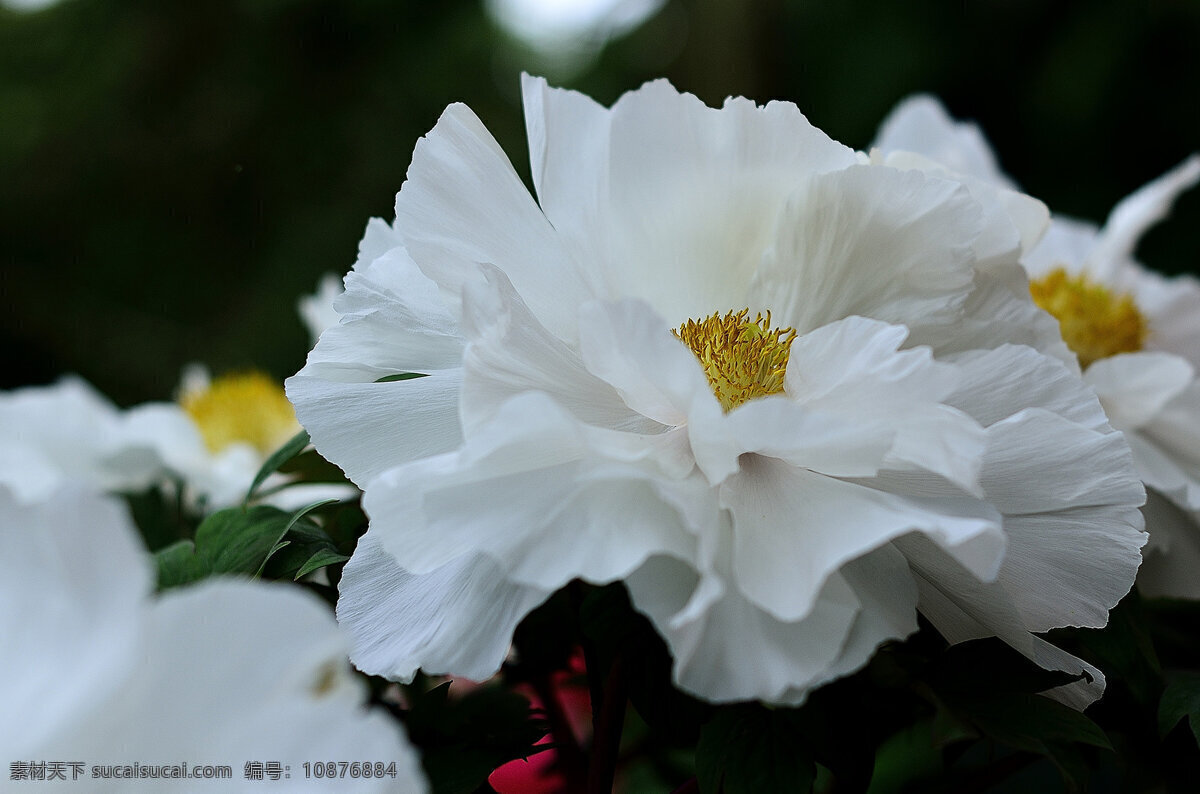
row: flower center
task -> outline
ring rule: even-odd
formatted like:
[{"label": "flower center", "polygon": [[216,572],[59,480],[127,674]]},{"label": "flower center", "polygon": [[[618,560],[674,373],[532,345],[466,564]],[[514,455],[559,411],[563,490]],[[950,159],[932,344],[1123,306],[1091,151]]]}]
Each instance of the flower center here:
[{"label": "flower center", "polygon": [[1147,323],[1130,294],[1113,291],[1103,285],[1092,282],[1083,274],[1071,276],[1062,268],[1058,268],[1030,284],[1031,293],[1035,303],[1058,319],[1064,341],[1079,358],[1081,366],[1085,368],[1097,360],[1121,353],[1136,352],[1142,348],[1148,333]]},{"label": "flower center", "polygon": [[731,311],[723,316],[715,313],[700,321],[689,320],[672,332],[692,349],[703,368],[711,388],[726,412],[752,399],[783,392],[785,372],[792,342],[797,334],[792,328],[774,329],[770,328],[770,311],[764,317],[760,312],[752,321],[748,319],[749,308],[735,313]]},{"label": "flower center", "polygon": [[180,404],[197,425],[209,451],[218,452],[234,442],[249,443],[267,455],[299,429],[292,406],[277,383],[259,371],[222,375],[205,386],[189,390],[180,397]]}]

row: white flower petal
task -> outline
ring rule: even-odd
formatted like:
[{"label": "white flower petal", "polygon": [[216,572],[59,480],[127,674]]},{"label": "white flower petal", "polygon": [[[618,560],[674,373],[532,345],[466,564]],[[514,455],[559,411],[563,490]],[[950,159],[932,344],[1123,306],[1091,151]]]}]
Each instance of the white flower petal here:
[{"label": "white flower petal", "polygon": [[14,758],[25,757],[79,715],[86,714],[105,693],[105,689],[131,665],[140,632],[138,617],[141,603],[151,589],[151,568],[135,537],[127,510],[114,500],[91,495],[79,489],[57,492],[53,501],[22,506],[7,489],[0,487],[0,555],[6,562],[6,574],[0,578],[0,634],[5,638],[0,650],[0,699],[5,703],[5,717],[0,719],[0,743]]},{"label": "white flower petal", "polygon": [[338,622],[354,637],[353,663],[365,672],[400,681],[410,681],[419,667],[430,673],[458,675],[473,680],[486,680],[497,671],[507,655],[515,625],[549,596],[551,591],[509,582],[493,561],[483,555],[465,555],[427,574],[419,575],[405,571],[378,541],[373,530],[362,537],[352,559],[345,566],[339,587]]},{"label": "white flower petal", "polygon": [[[543,394],[529,393],[509,400],[488,425],[477,429],[458,452],[413,463],[381,474],[363,500],[379,540],[406,570],[426,574],[471,551],[490,555],[513,581],[552,590],[578,577],[597,582],[612,581],[630,572],[653,553],[670,553],[686,558],[694,556],[694,535],[704,528],[691,526],[681,504],[708,501],[710,521],[715,520],[715,500],[704,482],[695,479],[673,482],[658,478],[653,468],[618,459],[627,449],[620,436],[609,431],[590,431]],[[679,489],[688,498],[670,498],[662,492]],[[635,454],[648,455],[648,447]]]},{"label": "white flower petal", "polygon": [[299,374],[335,381],[372,382],[382,377],[405,372],[428,372],[459,367],[464,343],[457,326],[440,300],[437,285],[421,273],[403,248],[395,247],[366,262],[361,262],[346,277],[346,290],[336,303],[340,323],[325,330]]},{"label": "white flower petal", "polygon": [[[83,760],[90,764],[238,764],[248,759],[275,760],[295,768],[308,759],[331,756],[397,762],[396,778],[351,780],[346,790],[385,790],[418,793],[428,790],[415,757],[392,720],[382,713],[362,710],[365,690],[350,674],[341,635],[323,602],[288,586],[217,580],[150,600],[152,567],[124,510],[109,500],[76,492],[61,492],[53,502],[30,508],[17,506],[0,488],[0,549],[13,568],[0,582],[0,626],[6,641],[0,648],[0,698],[5,704],[0,740],[16,757]],[[190,779],[146,779],[146,787],[156,790],[193,790]],[[91,780],[92,791],[126,791],[134,784],[125,779]]]},{"label": "white flower petal", "polygon": [[162,462],[152,441],[128,429],[126,417],[106,398],[79,377],[67,376],[52,386],[23,388],[0,394],[0,448],[4,453],[4,461],[0,466],[0,484],[7,486],[23,502],[30,503],[46,499],[58,489],[69,484],[82,485],[93,491],[137,490],[146,487],[162,470]]},{"label": "white flower petal", "polygon": [[[913,530],[937,535],[950,546],[981,535],[1000,536],[996,521],[971,515],[962,516],[925,510],[890,494],[797,469],[760,457],[748,458],[739,473],[729,478],[721,488],[722,503],[732,512],[734,531],[733,568],[740,591],[780,620],[794,621],[808,614],[827,578],[845,563]],[[998,558],[1003,552],[1003,541],[993,551]]]},{"label": "white flower petal", "polygon": [[642,432],[655,432],[663,428],[628,407],[613,387],[588,371],[579,353],[548,332],[531,314],[504,274],[492,266],[483,267],[486,284],[468,284],[463,291],[463,331],[470,341],[463,358],[464,376],[461,416],[466,432],[492,418],[507,399],[528,390],[544,392],[584,422],[604,427]]},{"label": "white flower petal", "polygon": [[909,337],[909,345],[928,345],[941,357],[951,357],[964,352],[986,350],[1006,345],[1023,345],[1063,362],[1076,377],[1079,373],[1078,359],[1062,339],[1058,321],[1031,302],[1028,278],[1020,265],[1010,264],[1006,266],[994,266],[977,273],[974,287],[963,306],[962,315],[950,334],[939,328],[927,333],[919,329]]},{"label": "white flower petal", "polygon": [[[458,402],[462,375],[461,370],[450,370],[408,380],[378,383],[341,383],[298,374],[285,382],[288,397],[296,407],[297,418],[307,430],[321,455],[337,463],[356,484],[364,488],[373,477],[400,461],[443,452],[456,446],[461,437],[458,415]],[[353,423],[344,422],[347,415],[356,417]]]},{"label": "white flower petal", "polygon": [[775,323],[806,333],[825,324],[856,314],[913,327],[948,325],[956,318],[971,286],[973,257],[971,246],[980,234],[983,222],[980,209],[961,184],[927,177],[918,171],[899,171],[877,166],[856,166],[806,180],[790,195],[776,226],[775,237],[750,285],[750,308],[772,310]]},{"label": "white flower petal", "polygon": [[[737,592],[735,587],[711,592],[721,597],[704,599],[704,608],[688,610],[690,617],[681,620],[676,613],[685,611],[685,588],[678,588],[679,582],[697,582],[697,577],[689,567],[667,559],[654,558],[626,579],[634,604],[651,618],[675,656],[674,679],[680,688],[718,702],[754,699],[796,705],[803,701],[809,684],[819,679],[836,660],[860,606],[853,591],[839,574],[829,577],[806,619],[793,624],[779,621]],[[663,598],[664,582],[677,589],[674,600]]]},{"label": "white flower petal", "polygon": [[1084,381],[1095,390],[1112,424],[1116,429],[1127,431],[1139,429],[1154,419],[1168,402],[1180,394],[1195,378],[1193,367],[1185,360],[1168,353],[1140,352],[1113,356],[1093,362],[1084,373]]},{"label": "white flower petal", "polygon": [[1127,436],[1132,452],[1138,475],[1148,487],[1160,493],[1185,510],[1200,510],[1200,479],[1193,473],[1197,469],[1188,461],[1177,457],[1152,438],[1147,438],[1141,431],[1133,431]]},{"label": "white flower petal", "polygon": [[988,500],[1004,513],[1013,515],[1050,512],[1088,506],[1114,506],[1111,517],[1123,527],[1127,513],[1144,502],[1144,491],[1134,474],[1129,447],[1122,433],[1090,431],[1041,408],[1030,408],[988,427],[989,443],[981,477]]},{"label": "white flower petal", "polygon": [[897,542],[917,576],[920,610],[951,644],[985,637],[996,636],[1044,669],[1059,670],[1074,674],[1086,673],[1086,679],[1049,691],[1049,696],[1081,710],[1099,698],[1104,690],[1104,676],[1094,667],[1031,634],[1021,621],[1000,583],[982,583],[947,556],[924,536],[912,535]]},{"label": "white flower petal", "polygon": [[1143,510],[1150,537],[1147,545],[1143,551],[1144,561],[1138,572],[1137,583],[1143,596],[1200,599],[1200,576],[1196,575],[1200,567],[1200,513],[1184,511],[1165,497],[1151,491]]},{"label": "white flower petal", "polygon": [[913,95],[899,102],[883,122],[872,146],[887,151],[906,151],[923,155],[953,171],[1012,189],[1016,187],[1002,172],[984,135],[976,123],[955,121],[935,97],[928,95]]},{"label": "white flower petal", "polygon": [[861,607],[838,659],[826,670],[825,679],[832,680],[854,672],[867,663],[877,647],[884,641],[902,639],[918,631],[917,613],[918,591],[906,559],[895,547],[889,544],[874,550],[848,563],[840,569],[840,574],[853,589]]},{"label": "white flower petal", "polygon": [[[809,123],[793,104],[775,102],[760,108],[745,99],[729,99],[722,109],[708,108],[694,96],[677,92],[663,79],[623,95],[609,112],[608,131],[557,143],[564,148],[556,155],[586,164],[571,195],[583,208],[547,207],[552,217],[570,213],[576,218],[566,226],[582,257],[601,260],[599,297],[614,299],[633,297],[646,300],[673,325],[746,305],[745,285],[769,239],[783,198],[806,176],[849,166],[856,160],[852,150],[833,141]],[[543,94],[547,125],[556,120],[563,95]],[[548,195],[542,198],[548,204],[557,197]]]},{"label": "white flower petal", "polygon": [[1062,362],[1039,354],[1036,350],[1020,345],[1006,345],[990,350],[975,350],[955,356],[953,360],[961,370],[960,387],[945,401],[969,414],[986,427],[1010,416],[1014,406],[1037,408],[1056,414],[1091,430],[1103,430],[1109,428],[1108,419],[1099,402],[1071,369]]},{"label": "white flower petal", "polygon": [[1146,349],[1172,353],[1187,359],[1195,368],[1200,369],[1200,281],[1190,275],[1181,275],[1169,278],[1147,270],[1130,266],[1123,272],[1122,276],[1131,276],[1125,285],[1132,290],[1136,304],[1148,321],[1150,332],[1145,344]]},{"label": "white flower petal", "polygon": [[591,302],[580,307],[581,353],[588,370],[612,386],[630,408],[666,426],[685,425],[689,412],[697,410],[719,411],[719,406],[710,390],[704,373],[694,355],[684,344],[672,336],[661,317],[646,303],[632,300],[613,303]]},{"label": "white flower petal", "polygon": [[1138,241],[1149,228],[1167,217],[1177,196],[1200,181],[1200,155],[1193,155],[1173,170],[1157,178],[1123,199],[1113,208],[1087,260],[1087,269],[1101,281],[1109,281],[1119,265],[1132,259]]},{"label": "white flower petal", "polygon": [[1037,278],[1062,267],[1072,274],[1081,272],[1096,243],[1099,228],[1091,222],[1055,215],[1046,233],[1039,243],[1023,256],[1021,262],[1033,278]]},{"label": "white flower petal", "polygon": [[[1171,400],[1158,412],[1153,421],[1144,426],[1137,434],[1154,444],[1160,454],[1169,460],[1179,471],[1181,476],[1174,479],[1170,486],[1162,487],[1145,474],[1147,484],[1164,491],[1182,507],[1192,510],[1200,510],[1200,380],[1193,380],[1183,391]],[[1143,464],[1139,447],[1135,449],[1135,458],[1140,468]]]},{"label": "white flower petal", "polygon": [[501,149],[476,116],[465,105],[451,105],[431,132],[418,142],[406,181],[396,199],[397,228],[403,228],[405,245],[422,270],[440,286],[445,297],[453,303],[467,280],[477,277],[476,263],[490,263],[504,270],[538,319],[560,338],[573,340],[576,326],[573,308],[591,294],[580,272],[554,234],[554,230],[531,197]]}]

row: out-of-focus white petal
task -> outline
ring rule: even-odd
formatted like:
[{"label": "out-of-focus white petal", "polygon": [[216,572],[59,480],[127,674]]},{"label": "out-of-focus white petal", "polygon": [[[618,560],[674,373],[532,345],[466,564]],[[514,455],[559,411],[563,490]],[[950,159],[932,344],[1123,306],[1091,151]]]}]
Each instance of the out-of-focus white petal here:
[{"label": "out-of-focus white petal", "polygon": [[[383,790],[419,793],[428,790],[415,756],[390,717],[363,709],[365,690],[349,673],[344,641],[326,606],[313,596],[287,586],[216,580],[151,600],[151,565],[125,512],[99,496],[61,491],[54,501],[28,509],[17,505],[0,489],[0,546],[14,571],[0,582],[0,621],[6,640],[0,651],[0,691],[6,706],[0,725],[0,738],[15,757],[83,760],[92,765],[210,764],[240,766],[247,759],[275,760],[294,768],[325,754],[396,763],[396,777],[349,780],[347,790]],[[192,790],[187,778],[90,779],[92,790]]]},{"label": "out-of-focus white petal", "polygon": [[1143,550],[1144,558],[1137,580],[1139,590],[1143,596],[1200,599],[1200,576],[1195,575],[1200,568],[1200,512],[1184,510],[1167,498],[1152,491],[1143,510],[1150,535],[1148,544]]},{"label": "out-of-focus white petal", "polygon": [[1136,430],[1154,419],[1168,402],[1180,394],[1195,378],[1193,367],[1185,360],[1167,353],[1139,352],[1112,356],[1092,363],[1084,373],[1084,381],[1095,390],[1113,426],[1122,431]]},{"label": "out-of-focus white petal", "polygon": [[27,757],[96,704],[135,661],[135,649],[140,637],[139,610],[151,587],[151,568],[134,534],[128,513],[118,502],[77,489],[56,491],[54,500],[22,506],[7,489],[0,486],[0,555],[6,562],[6,575],[0,578],[0,633],[6,638],[0,649],[0,694],[5,706],[0,722],[0,744],[15,758]]},{"label": "out-of-focus white petal", "polygon": [[1112,210],[1096,241],[1095,246],[1086,261],[1088,270],[1101,281],[1109,281],[1115,276],[1117,267],[1132,259],[1138,241],[1149,228],[1167,217],[1176,197],[1200,181],[1200,155],[1193,155],[1173,170],[1148,183],[1120,201]]},{"label": "out-of-focus white petal", "polygon": [[979,126],[973,122],[955,121],[935,97],[921,94],[908,97],[897,104],[881,124],[873,146],[886,151],[906,151],[923,155],[951,170],[1012,189],[1016,187],[999,168],[996,158]]}]

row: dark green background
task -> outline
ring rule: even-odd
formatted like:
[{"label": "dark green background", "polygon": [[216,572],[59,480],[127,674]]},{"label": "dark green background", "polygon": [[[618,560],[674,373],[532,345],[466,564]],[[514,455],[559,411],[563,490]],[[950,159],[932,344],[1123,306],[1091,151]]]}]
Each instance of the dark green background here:
[{"label": "dark green background", "polygon": [[[478,2],[379,0],[70,0],[37,14],[0,11],[0,328],[5,358],[2,388],[47,381],[77,371],[122,404],[170,397],[185,362],[203,361],[217,371],[254,365],[285,377],[301,365],[309,343],[295,312],[296,298],[312,290],[321,272],[347,270],[368,216],[389,217],[415,143],[450,101],[465,101],[481,116],[523,173],[526,169],[517,74],[547,67],[495,29]],[[566,81],[605,102],[658,75],[714,104],[730,94],[795,101],[814,123],[847,144],[863,148],[895,101],[916,90],[936,92],[956,115],[980,120],[1011,176],[1057,211],[1101,220],[1115,201],[1200,148],[1200,4],[1194,0],[1063,2],[1024,0],[929,2],[793,0],[673,0],[637,31],[611,43],[591,66]],[[1145,263],[1169,272],[1196,270],[1200,258],[1200,194],[1182,199],[1173,220],[1152,232],[1139,250]]]}]

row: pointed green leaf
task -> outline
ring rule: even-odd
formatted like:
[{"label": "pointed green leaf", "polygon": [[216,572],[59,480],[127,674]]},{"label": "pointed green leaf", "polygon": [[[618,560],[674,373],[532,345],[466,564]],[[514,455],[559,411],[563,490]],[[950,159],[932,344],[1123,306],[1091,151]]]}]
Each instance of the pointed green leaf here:
[{"label": "pointed green leaf", "polygon": [[302,430],[281,446],[266,459],[255,476],[247,492],[244,502],[248,503],[254,496],[258,488],[271,474],[275,472],[285,463],[300,454],[311,441],[306,430]]},{"label": "pointed green leaf", "polygon": [[298,580],[304,576],[311,572],[329,565],[336,564],[347,561],[351,557],[339,553],[335,551],[324,550],[320,550],[312,554],[312,555],[296,572],[293,579]]}]

